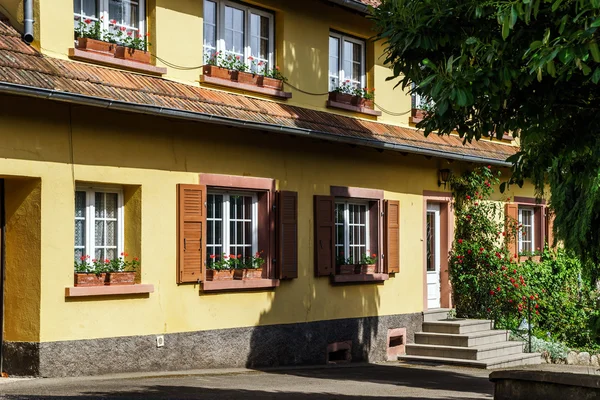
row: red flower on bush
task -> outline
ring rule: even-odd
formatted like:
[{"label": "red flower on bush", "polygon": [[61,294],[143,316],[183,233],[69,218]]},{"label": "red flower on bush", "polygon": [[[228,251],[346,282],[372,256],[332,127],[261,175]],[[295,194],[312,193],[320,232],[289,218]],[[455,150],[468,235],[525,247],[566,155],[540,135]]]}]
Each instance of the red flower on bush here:
[{"label": "red flower on bush", "polygon": [[458,243],[461,244],[463,243],[463,239],[458,239]]}]

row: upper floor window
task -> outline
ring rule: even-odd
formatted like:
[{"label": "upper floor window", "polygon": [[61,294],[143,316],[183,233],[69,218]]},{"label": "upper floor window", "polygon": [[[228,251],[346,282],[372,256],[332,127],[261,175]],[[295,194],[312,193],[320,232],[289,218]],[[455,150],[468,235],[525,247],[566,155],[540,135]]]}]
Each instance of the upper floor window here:
[{"label": "upper floor window", "polygon": [[341,82],[346,82],[356,87],[362,88],[365,87],[365,42],[356,38],[345,36],[331,31],[329,39],[329,90],[331,91],[340,86]]},{"label": "upper floor window", "polygon": [[274,65],[274,43],[273,14],[246,6],[242,4],[225,1],[204,0],[204,53],[206,60],[217,52],[221,52],[225,56],[232,56],[244,61],[249,68],[257,73]]},{"label": "upper floor window", "polygon": [[74,0],[74,23],[76,30],[79,26],[80,21],[88,20],[101,22],[101,30],[108,32],[113,32],[119,30],[130,33],[135,36],[145,34],[145,0]]},{"label": "upper floor window", "polygon": [[76,189],[75,196],[75,243],[74,252],[75,260],[79,260],[83,256],[88,255],[97,260],[116,259],[123,250],[124,227],[123,222],[123,195],[121,189],[99,188],[81,188]]}]

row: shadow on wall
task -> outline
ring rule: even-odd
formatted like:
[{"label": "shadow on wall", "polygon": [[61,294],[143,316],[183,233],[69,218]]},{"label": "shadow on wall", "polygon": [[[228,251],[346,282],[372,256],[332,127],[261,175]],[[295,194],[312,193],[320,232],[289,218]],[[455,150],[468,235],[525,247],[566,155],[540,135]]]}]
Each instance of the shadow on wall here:
[{"label": "shadow on wall", "polygon": [[[376,316],[379,309],[380,297],[377,285],[330,286],[328,277],[313,278],[312,273],[312,266],[299,265],[299,278],[291,282],[283,281],[278,289],[274,291],[270,309],[261,314],[257,327],[252,330],[250,341],[250,350],[246,364],[247,368],[257,368],[290,365],[311,365],[324,364],[330,361],[340,362],[355,361],[371,361],[376,351],[385,352],[387,331],[380,333],[380,318]],[[304,320],[296,323],[275,325],[289,314],[298,315],[300,311],[304,316]],[[301,302],[290,302],[290,299],[302,299]],[[342,316],[353,316],[349,318],[338,319]],[[300,244],[299,248],[309,248]]]}]

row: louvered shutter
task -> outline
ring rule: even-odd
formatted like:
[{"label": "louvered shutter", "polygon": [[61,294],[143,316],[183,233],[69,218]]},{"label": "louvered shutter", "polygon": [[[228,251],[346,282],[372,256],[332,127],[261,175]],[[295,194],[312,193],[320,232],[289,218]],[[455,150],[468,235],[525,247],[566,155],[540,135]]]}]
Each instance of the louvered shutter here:
[{"label": "louvered shutter", "polygon": [[330,196],[314,196],[314,218],[315,240],[314,246],[315,256],[315,272],[316,276],[327,276],[333,274],[335,266],[334,253],[335,238],[334,233],[335,222],[334,217],[334,210],[335,206],[334,197]]},{"label": "louvered shutter", "polygon": [[177,226],[178,236],[177,283],[187,283],[202,281],[202,267],[204,263],[206,226],[206,187],[202,185],[179,184],[178,187],[178,228]]},{"label": "louvered shutter", "polygon": [[387,273],[399,273],[400,257],[399,212],[399,201],[387,200],[385,202],[385,223],[384,232],[385,236],[384,241],[384,259],[385,269]]},{"label": "louvered shutter", "polygon": [[555,246],[554,239],[554,217],[555,219],[554,213],[551,212],[550,208],[546,207],[548,208],[545,208],[546,226],[546,240],[548,244],[548,246],[552,248]]},{"label": "louvered shutter", "polygon": [[511,225],[511,221],[518,224],[518,204],[505,204],[505,226],[506,236],[510,242],[507,247],[511,255],[517,254],[518,244],[517,234],[510,229]]},{"label": "louvered shutter", "polygon": [[277,193],[277,202],[276,206],[277,214],[277,250],[276,263],[280,279],[292,279],[298,277],[298,251],[297,230],[298,220],[297,193],[289,191],[281,191]]}]

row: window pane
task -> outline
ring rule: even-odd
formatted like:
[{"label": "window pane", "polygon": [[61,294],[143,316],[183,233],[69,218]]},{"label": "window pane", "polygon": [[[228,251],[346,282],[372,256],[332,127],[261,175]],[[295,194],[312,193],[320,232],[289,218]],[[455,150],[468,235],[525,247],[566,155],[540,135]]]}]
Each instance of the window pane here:
[{"label": "window pane", "polygon": [[139,28],[139,7],[137,1],[121,0],[109,0],[109,19],[113,19],[117,21],[117,23],[121,25],[125,25],[134,28]]},{"label": "window pane", "polygon": [[214,197],[215,211],[215,218],[219,219],[223,218],[223,196],[221,195],[215,195]]},{"label": "window pane", "polygon": [[426,238],[427,242],[426,247],[427,255],[426,253],[427,271],[436,271],[435,260],[435,213],[428,212],[426,222]]},{"label": "window pane", "polygon": [[215,230],[214,237],[214,244],[218,245],[222,245],[223,243],[223,222],[218,220],[214,222],[214,232]]},{"label": "window pane", "polygon": [[212,220],[207,220],[207,245],[215,244],[214,243],[214,221]]},{"label": "window pane", "polygon": [[117,203],[118,199],[118,195],[115,193],[106,193],[106,209],[105,214],[107,218],[117,218],[117,213],[118,205]]},{"label": "window pane", "polygon": [[95,195],[95,217],[98,218],[104,218],[105,216],[105,198],[104,193],[100,192],[96,192]]},{"label": "window pane", "polygon": [[85,255],[84,249],[75,249],[74,252],[74,257],[75,261],[81,261],[81,257]]},{"label": "window pane", "polygon": [[117,222],[115,221],[107,221],[107,233],[106,231],[107,245],[110,246],[116,246],[118,242],[117,239]]},{"label": "window pane", "polygon": [[117,258],[117,250],[114,248],[108,248],[110,249],[106,249],[105,254],[106,254],[106,258],[112,260]]},{"label": "window pane", "polygon": [[244,222],[244,227],[245,231],[244,232],[245,244],[248,245],[252,245],[252,222]]},{"label": "window pane", "polygon": [[86,205],[86,193],[82,191],[77,191],[75,194],[75,218],[79,217],[83,218],[87,215],[85,215]]},{"label": "window pane", "polygon": [[106,258],[105,255],[104,249],[100,248],[97,248],[95,251],[94,259],[95,258],[99,260],[103,260]]},{"label": "window pane", "polygon": [[85,246],[85,237],[86,221],[84,220],[76,220],[75,223],[75,246]]},{"label": "window pane", "polygon": [[243,56],[244,36],[244,11],[229,6],[225,6],[225,16],[224,20],[225,28],[225,51],[231,53]]},{"label": "window pane", "polygon": [[204,3],[204,23],[215,24],[216,24],[216,5],[213,1],[209,1],[205,0]]},{"label": "window pane", "polygon": [[105,242],[104,222],[105,221],[101,220],[99,221],[95,221],[95,245],[99,246],[103,246]]},{"label": "window pane", "polygon": [[339,86],[339,72],[340,68],[339,61],[339,39],[330,36],[329,41],[329,76],[330,90],[332,90]]}]

